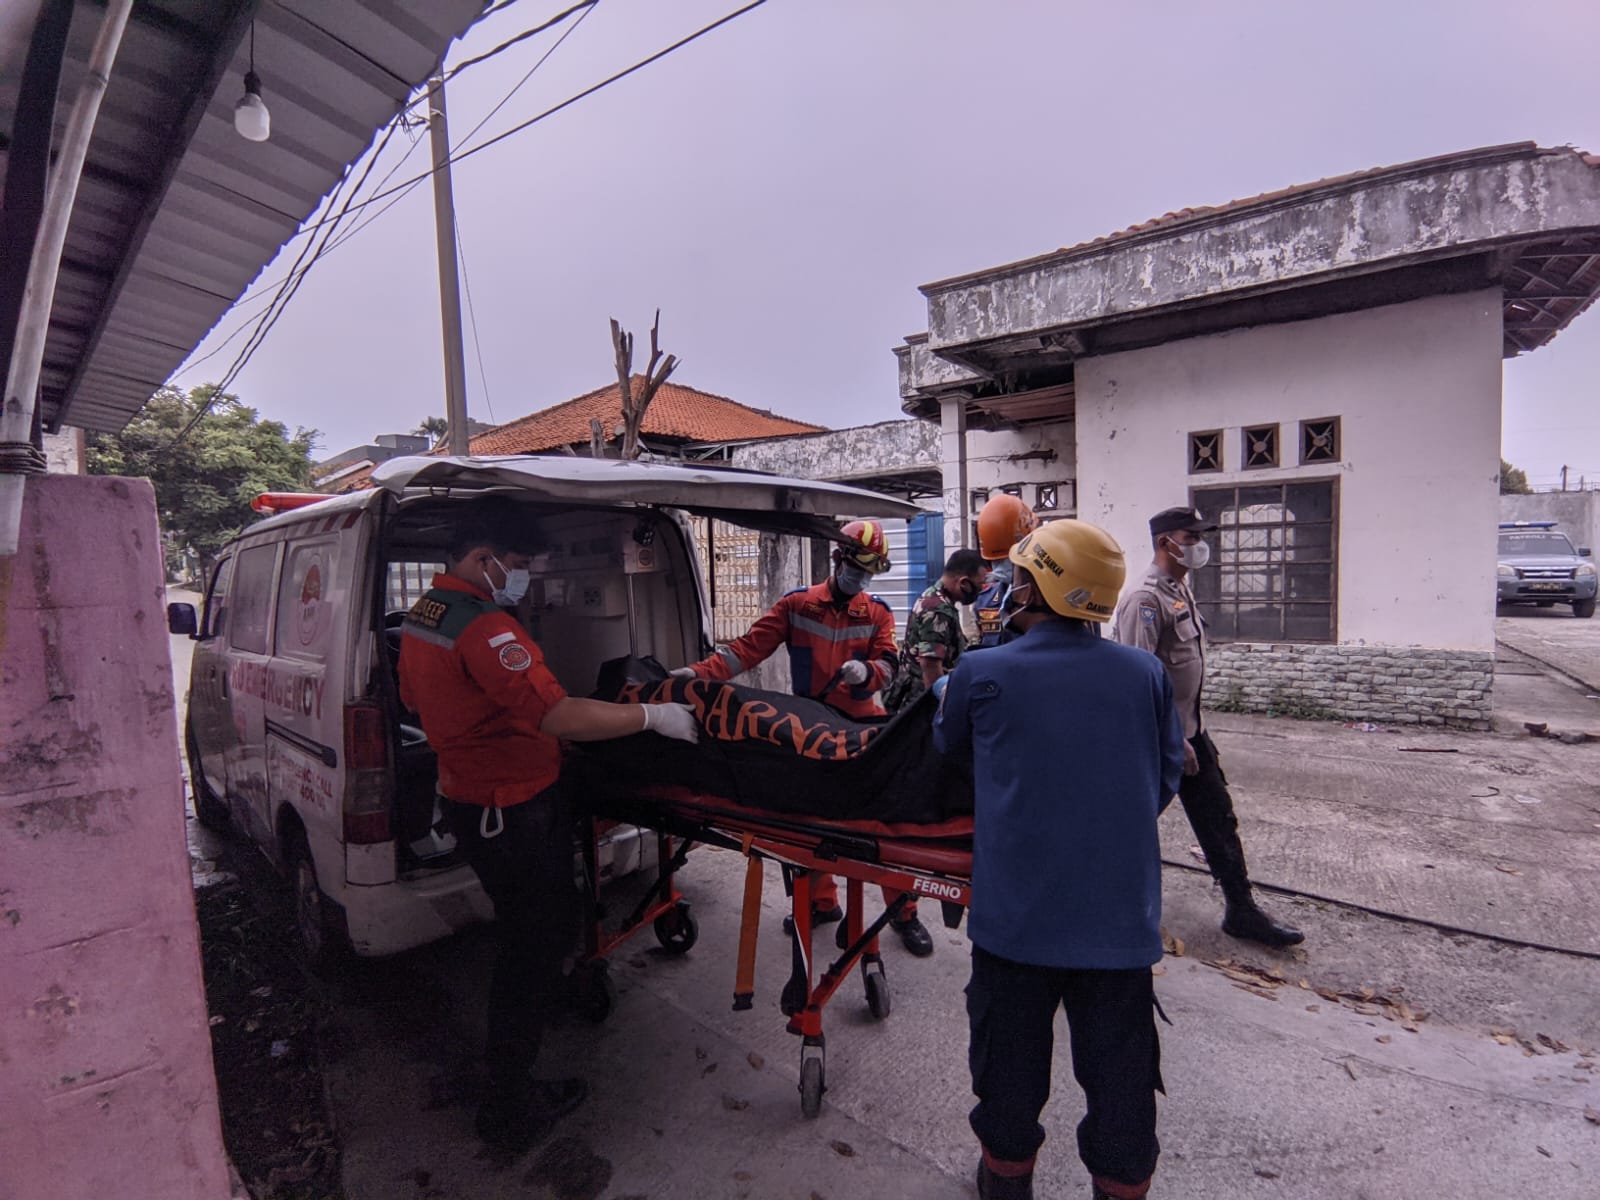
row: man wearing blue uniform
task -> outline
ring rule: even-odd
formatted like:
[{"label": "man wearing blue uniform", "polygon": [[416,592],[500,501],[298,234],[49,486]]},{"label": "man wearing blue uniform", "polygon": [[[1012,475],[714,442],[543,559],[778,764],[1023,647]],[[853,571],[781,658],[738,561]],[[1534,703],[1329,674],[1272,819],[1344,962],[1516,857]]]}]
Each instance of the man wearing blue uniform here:
[{"label": "man wearing blue uniform", "polygon": [[1026,636],[963,659],[948,680],[935,724],[935,742],[945,754],[971,764],[976,801],[972,901],[968,920],[974,960],[967,992],[973,1089],[978,1099],[969,1119],[983,1149],[976,1182],[983,1200],[1032,1200],[1033,1163],[1046,1135],[1038,1120],[1050,1093],[1054,1011],[1067,1010],[1074,1074],[1086,1094],[1087,1113],[1078,1127],[1079,1154],[1092,1177],[1096,1200],[1135,1200],[1146,1195],[1158,1155],[1155,1091],[1162,1089],[1151,968],[1163,956],[1159,930],[1161,873],[1157,820],[1179,786],[1184,760],[1183,732],[1168,674],[1154,655],[1099,638],[1096,625],[1110,620],[1126,572],[1122,551],[1107,533],[1083,522],[1061,520],[1041,526],[1009,551],[1016,572],[1007,605],[1009,628]]}]

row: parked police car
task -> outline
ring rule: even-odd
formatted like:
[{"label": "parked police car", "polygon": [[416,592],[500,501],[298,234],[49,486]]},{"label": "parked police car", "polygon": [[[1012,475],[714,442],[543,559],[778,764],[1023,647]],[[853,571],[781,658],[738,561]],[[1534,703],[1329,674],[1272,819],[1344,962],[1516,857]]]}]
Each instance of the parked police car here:
[{"label": "parked police car", "polygon": [[1595,565],[1587,559],[1593,554],[1590,547],[1575,548],[1567,535],[1555,529],[1555,521],[1521,521],[1500,523],[1498,543],[1497,600],[1499,604],[1534,604],[1546,608],[1558,603],[1570,605],[1575,617],[1591,618],[1596,608],[1597,574]]}]

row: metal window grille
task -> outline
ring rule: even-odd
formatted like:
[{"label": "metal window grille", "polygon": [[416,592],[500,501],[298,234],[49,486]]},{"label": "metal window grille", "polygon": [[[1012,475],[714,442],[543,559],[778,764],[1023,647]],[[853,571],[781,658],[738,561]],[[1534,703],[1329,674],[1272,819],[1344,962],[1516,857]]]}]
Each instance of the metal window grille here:
[{"label": "metal window grille", "polygon": [[1340,444],[1340,422],[1338,416],[1324,419],[1301,421],[1300,426],[1300,463],[1305,464],[1339,461],[1341,453]]},{"label": "metal window grille", "polygon": [[1194,432],[1189,435],[1189,473],[1217,472],[1223,470],[1222,441],[1222,433],[1219,429],[1210,431]]},{"label": "metal window grille", "polygon": [[1248,427],[1243,430],[1244,448],[1244,468],[1249,469],[1273,468],[1279,465],[1279,428],[1276,424],[1256,427]]},{"label": "metal window grille", "polygon": [[1058,484],[1038,484],[1035,508],[1042,511],[1054,511],[1058,506]]},{"label": "metal window grille", "polygon": [[713,638],[720,644],[742,636],[762,613],[759,564],[760,534],[753,530],[706,518],[694,518],[692,522],[696,550],[702,575],[706,579],[711,610]]},{"label": "metal window grille", "polygon": [[1207,635],[1215,641],[1333,642],[1336,638],[1338,514],[1336,481],[1324,480],[1253,486],[1196,489],[1190,494],[1193,505],[1217,521],[1212,562],[1192,576],[1194,592],[1208,621]]}]

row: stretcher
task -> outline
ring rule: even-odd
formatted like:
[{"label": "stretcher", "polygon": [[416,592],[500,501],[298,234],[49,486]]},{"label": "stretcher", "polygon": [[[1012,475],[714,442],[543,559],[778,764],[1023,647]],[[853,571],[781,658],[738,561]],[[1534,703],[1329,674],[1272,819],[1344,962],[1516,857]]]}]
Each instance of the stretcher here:
[{"label": "stretcher", "polygon": [[[655,884],[615,932],[603,933],[595,921],[588,931],[586,962],[590,971],[599,970],[599,983],[589,983],[589,1014],[598,1020],[610,1011],[611,995],[603,966],[605,955],[649,922],[664,950],[683,954],[697,941],[698,929],[673,879],[694,847],[706,845],[737,851],[747,859],[733,1000],[734,1010],[752,1009],[765,861],[778,863],[791,906],[791,973],[779,1000],[789,1032],[801,1038],[799,1090],[803,1115],[817,1117],[827,1085],[823,1010],[859,965],[868,1009],[880,1021],[891,1013],[891,993],[879,945],[880,935],[912,897],[940,901],[946,926],[956,927],[970,899],[972,818],[960,817],[933,824],[899,825],[772,813],[672,787],[658,787],[634,796],[602,800],[603,820],[630,822],[656,831],[660,844]],[[816,877],[822,873],[841,876],[847,880],[845,914],[837,939],[840,949],[820,970],[814,954],[811,900]],[[869,920],[864,902],[868,883],[899,894],[882,912]]]}]

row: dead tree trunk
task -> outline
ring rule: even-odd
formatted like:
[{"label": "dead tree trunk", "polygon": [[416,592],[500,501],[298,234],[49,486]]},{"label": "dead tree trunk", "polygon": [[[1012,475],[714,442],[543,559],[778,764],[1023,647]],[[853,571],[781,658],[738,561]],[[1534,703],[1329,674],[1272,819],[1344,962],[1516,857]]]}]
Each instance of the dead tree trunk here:
[{"label": "dead tree trunk", "polygon": [[678,364],[679,359],[670,354],[663,356],[659,348],[659,308],[651,330],[651,350],[649,362],[639,383],[639,396],[634,396],[632,374],[633,350],[633,335],[623,330],[616,319],[611,319],[610,325],[620,392],[624,430],[621,458],[625,460],[636,459],[640,453],[640,436],[646,411],[656,393]]}]

